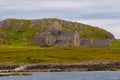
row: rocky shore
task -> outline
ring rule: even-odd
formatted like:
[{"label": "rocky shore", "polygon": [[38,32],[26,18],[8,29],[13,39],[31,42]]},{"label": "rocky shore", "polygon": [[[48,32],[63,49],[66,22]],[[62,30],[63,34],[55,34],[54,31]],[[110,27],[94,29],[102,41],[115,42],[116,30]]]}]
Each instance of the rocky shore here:
[{"label": "rocky shore", "polygon": [[92,61],[88,62],[84,62],[73,64],[0,64],[0,72],[64,72],[79,71],[116,71],[120,70],[120,62],[116,61],[112,62],[108,61],[110,62],[105,61],[107,62]]}]

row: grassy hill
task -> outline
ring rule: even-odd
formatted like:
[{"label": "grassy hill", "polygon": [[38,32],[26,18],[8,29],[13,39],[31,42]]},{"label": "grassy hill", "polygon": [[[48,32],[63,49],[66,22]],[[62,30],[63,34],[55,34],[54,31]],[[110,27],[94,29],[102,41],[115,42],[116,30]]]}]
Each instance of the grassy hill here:
[{"label": "grassy hill", "polygon": [[[31,20],[15,19],[8,19],[1,21],[0,22],[0,41],[4,41],[6,43],[14,45],[28,45],[33,44],[34,40],[34,37],[37,32],[40,32],[49,31],[51,26],[56,26],[56,27],[60,26],[64,32],[65,31],[75,30],[79,32],[81,38],[90,39],[100,39],[104,40],[109,39],[111,40],[114,39],[114,36],[109,32],[100,28],[80,23],[67,21],[62,20],[53,18],[54,19],[43,19]],[[54,24],[55,22],[59,24],[57,26]]]}]

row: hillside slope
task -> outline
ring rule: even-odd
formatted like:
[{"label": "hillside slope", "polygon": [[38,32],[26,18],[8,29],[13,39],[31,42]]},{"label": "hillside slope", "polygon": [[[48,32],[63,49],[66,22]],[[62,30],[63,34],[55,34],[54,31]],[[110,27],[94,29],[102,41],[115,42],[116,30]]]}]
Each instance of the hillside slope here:
[{"label": "hillside slope", "polygon": [[26,45],[33,44],[34,40],[34,37],[37,32],[41,32],[48,31],[50,30],[52,26],[57,27],[61,27],[63,31],[66,31],[75,30],[79,32],[81,38],[90,39],[100,39],[104,40],[109,39],[111,40],[114,39],[114,36],[109,32],[103,29],[80,23],[67,21],[62,20],[53,18],[54,19],[43,19],[31,20],[15,19],[8,19],[1,21],[0,22],[0,40],[8,43],[9,44],[15,44]]}]

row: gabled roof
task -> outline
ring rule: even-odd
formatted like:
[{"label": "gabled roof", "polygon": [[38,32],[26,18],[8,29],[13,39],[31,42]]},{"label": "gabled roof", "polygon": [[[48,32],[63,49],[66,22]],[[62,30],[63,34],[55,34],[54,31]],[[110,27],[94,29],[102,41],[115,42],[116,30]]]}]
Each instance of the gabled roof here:
[{"label": "gabled roof", "polygon": [[69,41],[66,40],[56,40],[55,44],[65,44]]},{"label": "gabled roof", "polygon": [[76,31],[69,31],[65,32],[61,32],[59,36],[74,36],[76,33]]},{"label": "gabled roof", "polygon": [[57,36],[55,35],[59,36],[70,37],[75,35],[76,33],[76,31],[69,31],[63,32],[59,31],[56,31],[52,32],[41,32],[36,34],[35,38],[40,38],[40,37],[44,38],[50,36]]}]

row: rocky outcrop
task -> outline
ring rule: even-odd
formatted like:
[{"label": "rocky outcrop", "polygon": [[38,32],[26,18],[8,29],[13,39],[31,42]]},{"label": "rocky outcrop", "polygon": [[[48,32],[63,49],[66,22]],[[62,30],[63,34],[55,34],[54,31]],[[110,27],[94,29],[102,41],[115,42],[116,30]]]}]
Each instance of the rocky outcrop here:
[{"label": "rocky outcrop", "polygon": [[0,70],[8,70],[15,69],[15,68],[20,66],[21,65],[13,64],[15,65],[11,64],[0,64]]},{"label": "rocky outcrop", "polygon": [[109,63],[105,62],[107,63],[97,63],[89,64],[85,63],[75,64],[53,64],[55,65],[51,64],[49,64],[37,65],[39,64],[35,65],[31,65],[27,67],[26,66],[26,70],[36,70],[37,69],[41,71],[45,70],[48,71],[46,70],[51,71],[110,71],[115,70],[115,71],[119,69],[120,69],[120,62],[107,62]]},{"label": "rocky outcrop", "polygon": [[[27,72],[34,72],[32,71],[37,72],[62,72],[77,71],[115,71],[120,70],[120,62],[95,62],[89,63],[91,62],[84,62],[86,63],[71,64],[30,64],[24,65],[26,64],[22,65],[10,65],[12,66],[8,65],[0,65],[0,71],[3,72],[15,72],[13,71],[17,72],[15,71],[20,72],[22,71]],[[15,70],[17,69],[19,69],[19,70]],[[18,68],[23,68],[21,69]]]}]

